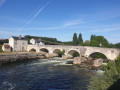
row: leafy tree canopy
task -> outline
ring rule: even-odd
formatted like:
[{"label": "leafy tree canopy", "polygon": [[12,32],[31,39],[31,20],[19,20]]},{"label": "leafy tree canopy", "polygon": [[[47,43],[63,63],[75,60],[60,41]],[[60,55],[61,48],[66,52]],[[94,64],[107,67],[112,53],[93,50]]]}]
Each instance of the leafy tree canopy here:
[{"label": "leafy tree canopy", "polygon": [[87,39],[84,43],[85,46],[89,46],[90,45],[90,41],[88,40]]},{"label": "leafy tree canopy", "polygon": [[90,44],[92,46],[98,47],[99,45],[99,44],[96,40],[92,40]]},{"label": "leafy tree canopy", "polygon": [[104,36],[95,36],[94,40],[96,40],[100,45],[101,43],[102,47],[107,47],[109,44],[107,40],[107,39],[104,38]]}]

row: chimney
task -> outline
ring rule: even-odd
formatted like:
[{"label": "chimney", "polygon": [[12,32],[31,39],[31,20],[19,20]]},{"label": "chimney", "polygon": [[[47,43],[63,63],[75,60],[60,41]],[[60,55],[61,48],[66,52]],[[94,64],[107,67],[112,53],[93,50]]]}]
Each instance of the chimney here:
[{"label": "chimney", "polygon": [[22,39],[21,36],[22,35],[19,35],[19,39]]}]

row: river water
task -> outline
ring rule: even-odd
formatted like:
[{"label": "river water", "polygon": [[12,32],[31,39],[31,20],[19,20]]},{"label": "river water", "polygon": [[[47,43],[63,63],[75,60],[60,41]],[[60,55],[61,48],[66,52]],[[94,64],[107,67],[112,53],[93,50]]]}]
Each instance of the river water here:
[{"label": "river water", "polygon": [[86,69],[80,68],[77,66],[70,64],[66,64],[66,61],[64,61],[60,59],[42,59],[40,60],[34,60],[27,62],[15,63],[7,65],[0,67],[0,90],[59,90],[87,90],[87,87],[89,83],[90,78],[93,74],[93,71],[88,70]]}]

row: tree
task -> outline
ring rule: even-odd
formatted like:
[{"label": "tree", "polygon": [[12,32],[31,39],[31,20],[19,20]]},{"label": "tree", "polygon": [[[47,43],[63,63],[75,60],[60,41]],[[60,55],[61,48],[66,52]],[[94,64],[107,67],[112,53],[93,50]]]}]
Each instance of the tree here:
[{"label": "tree", "polygon": [[109,43],[108,43],[107,39],[104,38],[104,36],[95,36],[94,40],[96,40],[100,45],[101,43],[102,47],[108,47]]},{"label": "tree", "polygon": [[83,44],[82,34],[80,32],[78,39],[78,43],[79,45]]},{"label": "tree", "polygon": [[92,33],[90,40],[91,42],[93,39],[93,35]]},{"label": "tree", "polygon": [[115,44],[115,48],[120,48],[120,42]]},{"label": "tree", "polygon": [[101,43],[101,47],[109,47],[109,44],[106,38],[103,37],[105,36],[99,36],[91,35],[90,41],[91,43],[93,39],[94,40],[98,42],[100,46]]},{"label": "tree", "polygon": [[98,47],[99,45],[99,44],[96,40],[92,40],[90,44],[92,46]]},{"label": "tree", "polygon": [[90,40],[90,42],[95,39],[96,36],[92,34]]},{"label": "tree", "polygon": [[0,45],[4,45],[2,44],[7,43],[10,41],[7,39],[3,39],[5,40],[0,40]]},{"label": "tree", "polygon": [[85,46],[89,46],[90,45],[90,41],[88,40],[87,39],[84,43]]},{"label": "tree", "polygon": [[77,36],[76,32],[75,34],[74,32],[73,39],[73,45],[78,45]]}]

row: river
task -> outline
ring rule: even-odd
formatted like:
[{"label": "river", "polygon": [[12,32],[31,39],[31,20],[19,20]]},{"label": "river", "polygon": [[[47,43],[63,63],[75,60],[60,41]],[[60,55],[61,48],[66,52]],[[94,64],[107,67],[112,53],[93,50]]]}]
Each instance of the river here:
[{"label": "river", "polygon": [[31,61],[14,63],[5,65],[0,67],[0,90],[59,90],[87,90],[87,89],[89,82],[90,78],[93,74],[93,71],[88,70],[86,69],[80,68],[77,66],[70,64],[66,64],[66,61],[64,61],[58,58],[54,59],[45,59],[33,60]]}]

